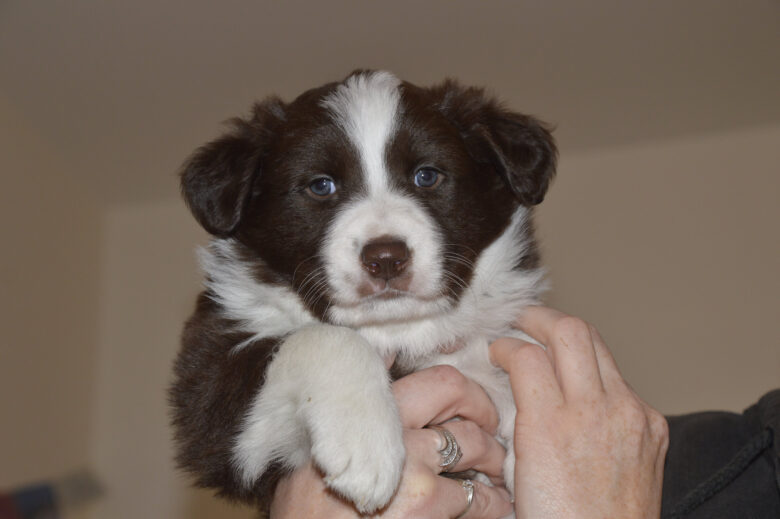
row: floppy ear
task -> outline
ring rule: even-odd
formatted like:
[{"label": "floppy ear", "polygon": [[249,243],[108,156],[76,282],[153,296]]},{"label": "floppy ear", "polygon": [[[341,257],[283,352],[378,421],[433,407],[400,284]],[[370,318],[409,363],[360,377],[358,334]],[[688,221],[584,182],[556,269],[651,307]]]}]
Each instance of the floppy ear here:
[{"label": "floppy ear", "polygon": [[450,80],[432,89],[434,95],[440,98],[438,105],[441,112],[458,128],[470,154],[477,162],[490,163],[501,174],[522,205],[530,206],[541,203],[555,173],[557,160],[557,149],[549,128],[542,122],[532,117],[507,110],[499,103],[485,94],[484,90],[477,88],[465,88]]},{"label": "floppy ear", "polygon": [[234,119],[230,121],[232,131],[195,151],[181,169],[181,190],[187,204],[196,219],[207,232],[220,237],[230,236],[238,226],[251,194],[253,181],[259,173],[275,129],[284,118],[284,107],[280,100],[271,98],[254,106],[251,119]]}]

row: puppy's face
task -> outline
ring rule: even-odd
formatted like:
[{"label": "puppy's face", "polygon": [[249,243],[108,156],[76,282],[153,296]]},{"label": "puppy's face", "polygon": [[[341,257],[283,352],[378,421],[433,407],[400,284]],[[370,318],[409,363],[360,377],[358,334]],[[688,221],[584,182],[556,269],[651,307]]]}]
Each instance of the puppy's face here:
[{"label": "puppy's face", "polygon": [[235,120],[235,131],[197,151],[183,171],[183,191],[196,217],[214,236],[234,238],[243,247],[243,259],[259,281],[291,287],[311,311],[327,322],[355,326],[429,317],[452,308],[469,282],[477,255],[504,230],[517,206],[539,203],[554,171],[555,149],[547,130],[534,119],[504,111],[478,89],[464,89],[450,82],[427,90],[403,83],[388,73],[359,72],[340,82],[309,91],[287,106],[274,98],[256,106],[251,120]]}]

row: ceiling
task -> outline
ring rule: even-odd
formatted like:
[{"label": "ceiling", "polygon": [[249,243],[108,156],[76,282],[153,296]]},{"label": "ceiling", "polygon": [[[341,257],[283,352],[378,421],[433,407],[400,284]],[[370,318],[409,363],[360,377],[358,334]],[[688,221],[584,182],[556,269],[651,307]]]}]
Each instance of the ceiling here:
[{"label": "ceiling", "polygon": [[289,98],[312,86],[342,77],[355,68],[385,68],[414,83],[429,84],[450,75],[467,83],[487,86],[516,109],[534,114],[556,125],[563,156],[573,151],[780,122],[780,3],[776,0],[655,0],[527,1],[397,0],[386,2],[357,0],[303,1],[197,0],[181,1],[139,0],[0,0],[0,97],[62,158],[63,170],[103,202],[111,204],[175,196],[175,170],[189,152],[219,131],[219,121],[245,112],[252,101],[275,92]]}]

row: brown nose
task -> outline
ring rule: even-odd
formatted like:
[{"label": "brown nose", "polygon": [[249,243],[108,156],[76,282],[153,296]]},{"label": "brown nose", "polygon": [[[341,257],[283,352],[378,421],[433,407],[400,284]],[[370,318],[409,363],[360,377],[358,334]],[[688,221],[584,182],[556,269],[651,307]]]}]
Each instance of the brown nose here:
[{"label": "brown nose", "polygon": [[405,243],[399,240],[378,238],[378,240],[367,243],[363,248],[361,254],[361,259],[364,269],[373,277],[388,280],[398,276],[403,272],[409,261],[409,251]]}]

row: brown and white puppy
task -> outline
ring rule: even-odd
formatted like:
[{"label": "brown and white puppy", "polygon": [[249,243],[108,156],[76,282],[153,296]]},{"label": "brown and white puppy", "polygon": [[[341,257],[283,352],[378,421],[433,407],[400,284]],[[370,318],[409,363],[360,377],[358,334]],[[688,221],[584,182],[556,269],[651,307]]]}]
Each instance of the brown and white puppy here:
[{"label": "brown and white puppy", "polygon": [[398,484],[404,460],[402,432],[384,359],[395,358],[394,374],[404,373],[436,364],[451,364],[483,386],[496,404],[501,417],[499,438],[510,449],[505,470],[511,479],[511,443],[514,409],[506,375],[489,363],[487,343],[511,332],[510,324],[525,305],[536,302],[543,281],[531,223],[531,207],[541,202],[556,168],[556,149],[548,129],[534,118],[508,111],[478,88],[465,88],[451,81],[429,88],[416,87],[385,72],[357,71],[343,81],[307,91],[289,104],[272,97],[255,106],[249,118],[233,120],[231,132],[197,150],[182,169],[183,194],[196,219],[214,238],[200,256],[207,280],[195,311],[185,327],[170,394],[180,464],[196,476],[199,485],[217,488],[221,494],[265,506],[280,475],[313,459],[329,486],[368,513],[388,503]]}]

